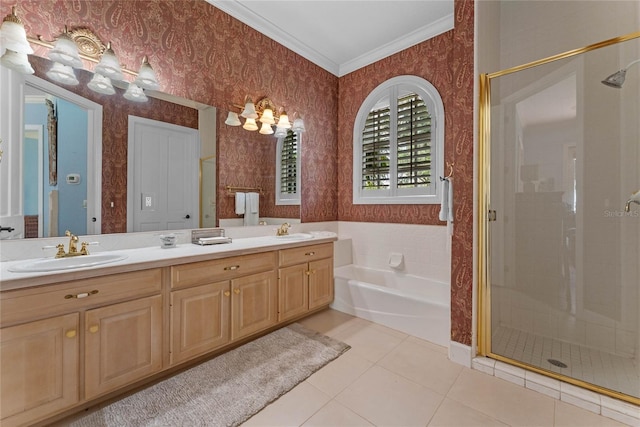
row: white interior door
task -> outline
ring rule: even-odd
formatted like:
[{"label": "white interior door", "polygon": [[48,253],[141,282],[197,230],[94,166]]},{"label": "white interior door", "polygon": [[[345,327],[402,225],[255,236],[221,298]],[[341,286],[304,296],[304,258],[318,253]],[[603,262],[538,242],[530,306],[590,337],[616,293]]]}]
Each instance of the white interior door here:
[{"label": "white interior door", "polygon": [[127,228],[129,232],[197,228],[199,221],[198,177],[200,144],[198,130],[129,115],[128,150],[128,185]]}]

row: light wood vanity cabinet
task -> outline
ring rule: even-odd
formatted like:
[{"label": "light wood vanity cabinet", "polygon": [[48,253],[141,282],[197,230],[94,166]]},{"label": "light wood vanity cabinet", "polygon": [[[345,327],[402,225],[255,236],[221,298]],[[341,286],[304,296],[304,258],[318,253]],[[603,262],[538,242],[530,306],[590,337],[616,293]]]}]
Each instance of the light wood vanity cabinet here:
[{"label": "light wood vanity cabinet", "polygon": [[70,407],[79,402],[79,313],[75,313],[0,329],[0,360],[2,364],[0,375],[0,392],[2,420],[0,424],[4,426],[29,424],[29,422]]},{"label": "light wood vanity cabinet", "polygon": [[281,322],[301,315],[307,312],[332,302],[334,297],[333,268],[333,243],[322,244],[296,248],[286,249],[279,251],[279,315],[278,320]]},{"label": "light wood vanity cabinet", "polygon": [[[109,392],[162,370],[162,285],[160,269],[150,269],[52,285],[46,287],[2,292],[0,299],[0,317],[2,326],[0,330],[1,396],[1,426],[29,424],[72,407],[81,401]],[[85,382],[80,384],[82,371]]]},{"label": "light wood vanity cabinet", "polygon": [[325,243],[108,275],[41,286],[0,292],[0,339],[1,385],[0,424],[4,427],[41,422],[90,401],[100,402],[127,385],[136,384],[169,368],[228,346],[327,305],[333,300],[333,243]]},{"label": "light wood vanity cabinet", "polygon": [[162,295],[148,297],[90,310],[85,313],[85,398],[89,399],[112,391],[158,372],[162,369]]},{"label": "light wood vanity cabinet", "polygon": [[171,267],[172,286],[171,299],[171,338],[170,363],[175,364],[216,349],[229,343],[273,326],[277,323],[277,299],[276,252],[268,252],[175,266]]}]

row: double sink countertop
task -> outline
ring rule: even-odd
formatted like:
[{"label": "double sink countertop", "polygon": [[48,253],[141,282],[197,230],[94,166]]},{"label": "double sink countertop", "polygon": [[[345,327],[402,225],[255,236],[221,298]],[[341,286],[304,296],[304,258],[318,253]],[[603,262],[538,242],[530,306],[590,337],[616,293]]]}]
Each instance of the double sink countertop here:
[{"label": "double sink countertop", "polygon": [[[298,238],[294,236],[286,237],[272,236],[237,238],[230,243],[203,246],[190,243],[184,244],[179,244],[172,248],[163,248],[159,246],[110,251],[92,251],[92,254],[101,255],[111,254],[121,256],[122,259],[97,265],[45,271],[23,271],[17,272],[12,270],[43,260],[52,260],[52,257],[14,261],[0,262],[0,291],[4,291],[27,288],[61,282],[153,268],[158,268],[189,263],[230,257],[331,242],[337,240],[337,235],[332,232],[320,232],[309,232],[310,237]],[[89,260],[92,255],[77,257]]]}]

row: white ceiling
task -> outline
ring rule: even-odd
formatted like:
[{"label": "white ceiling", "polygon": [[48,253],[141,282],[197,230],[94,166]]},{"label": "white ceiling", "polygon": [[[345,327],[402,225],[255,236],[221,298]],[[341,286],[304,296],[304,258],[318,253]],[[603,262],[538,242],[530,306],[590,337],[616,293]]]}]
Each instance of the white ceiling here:
[{"label": "white ceiling", "polygon": [[205,0],[211,4],[337,76],[342,76],[397,52],[452,29],[454,24],[453,12],[453,0],[292,0],[285,1],[257,0]]}]

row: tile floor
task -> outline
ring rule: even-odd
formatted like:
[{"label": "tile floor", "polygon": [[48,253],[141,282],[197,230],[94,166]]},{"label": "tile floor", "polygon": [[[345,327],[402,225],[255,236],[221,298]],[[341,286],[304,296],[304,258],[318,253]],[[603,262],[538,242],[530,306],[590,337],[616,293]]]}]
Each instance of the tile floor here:
[{"label": "tile floor", "polygon": [[327,310],[300,321],[305,326],[349,344],[352,348],[247,421],[243,426],[423,426],[624,426],[618,422],[478,371],[469,369],[448,360],[446,349],[388,328],[332,310]]},{"label": "tile floor", "polygon": [[[631,358],[627,358],[550,338],[538,336],[534,334],[505,327],[499,327],[492,335],[492,348],[496,354],[501,355],[548,370],[562,374],[613,390],[617,390],[632,396],[640,396],[640,374]],[[549,358],[558,360],[568,365],[564,368],[554,366],[547,361]]]}]

